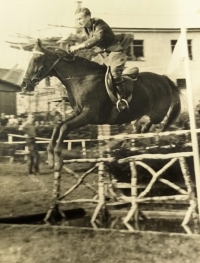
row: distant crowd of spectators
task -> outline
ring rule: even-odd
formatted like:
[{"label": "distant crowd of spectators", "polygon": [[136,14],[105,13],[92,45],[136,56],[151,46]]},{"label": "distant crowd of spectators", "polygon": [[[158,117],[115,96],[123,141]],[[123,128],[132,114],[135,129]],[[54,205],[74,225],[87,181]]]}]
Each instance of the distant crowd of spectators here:
[{"label": "distant crowd of spectators", "polygon": [[[21,117],[22,116],[9,115],[5,115],[5,113],[1,113],[0,116],[0,127],[3,126],[12,127],[16,127],[20,126],[27,120],[27,116]],[[36,126],[50,125],[54,125],[57,120],[57,115],[56,114],[52,116],[51,115],[49,120],[48,121],[45,117],[43,118],[39,117],[34,120]]]},{"label": "distant crowd of spectators", "polygon": [[14,115],[5,115],[5,113],[1,113],[0,122],[0,126],[16,126],[21,125],[24,120],[22,119],[24,118],[18,117],[17,117]]}]

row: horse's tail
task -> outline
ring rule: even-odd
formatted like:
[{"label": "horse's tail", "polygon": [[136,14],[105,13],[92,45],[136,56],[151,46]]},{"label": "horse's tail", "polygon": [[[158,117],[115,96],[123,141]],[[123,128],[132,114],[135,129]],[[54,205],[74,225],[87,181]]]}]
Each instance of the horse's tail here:
[{"label": "horse's tail", "polygon": [[180,89],[176,86],[174,82],[166,76],[168,82],[171,89],[172,99],[171,105],[167,115],[166,118],[164,125],[163,130],[164,131],[176,120],[179,115],[181,111],[181,94]]}]

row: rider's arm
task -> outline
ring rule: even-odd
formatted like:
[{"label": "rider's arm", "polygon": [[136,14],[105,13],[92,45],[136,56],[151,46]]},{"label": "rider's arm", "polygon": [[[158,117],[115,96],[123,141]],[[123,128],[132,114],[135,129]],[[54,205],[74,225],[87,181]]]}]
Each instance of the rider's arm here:
[{"label": "rider's arm", "polygon": [[84,49],[86,48],[84,42],[78,45],[74,46],[72,46],[70,47],[70,51],[73,52]]},{"label": "rider's arm", "polygon": [[89,39],[82,43],[86,44],[85,45],[85,48],[89,48],[88,49],[98,45],[103,42],[105,36],[110,30],[109,26],[102,20],[99,20],[97,25],[96,25],[94,33],[93,31],[93,36],[89,38]]},{"label": "rider's arm", "polygon": [[115,38],[115,36],[112,30],[103,20],[99,19],[95,21],[94,31],[92,33],[92,37],[85,41],[81,44],[76,46],[73,46],[70,48],[72,52],[86,48],[87,49],[89,49],[95,46],[106,45],[104,44],[108,42],[112,43],[112,42]]},{"label": "rider's arm", "polygon": [[92,37],[80,44],[75,46],[71,46],[70,48],[71,52],[73,52],[87,48],[88,49],[93,47],[94,46],[98,45],[103,39],[104,31],[104,27],[100,25],[101,26],[97,26],[95,31]]}]

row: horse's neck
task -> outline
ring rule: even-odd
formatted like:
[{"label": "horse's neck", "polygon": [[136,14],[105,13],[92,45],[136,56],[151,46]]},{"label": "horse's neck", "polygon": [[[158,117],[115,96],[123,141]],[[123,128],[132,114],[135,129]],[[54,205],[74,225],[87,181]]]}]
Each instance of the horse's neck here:
[{"label": "horse's neck", "polygon": [[71,61],[65,60],[65,58],[62,59],[59,64],[55,69],[55,75],[62,83],[65,79],[81,77],[91,75],[105,74],[106,70],[106,68],[105,67],[81,57],[76,57],[75,59]]},{"label": "horse's neck", "polygon": [[106,67],[101,66],[98,64],[85,59],[76,57],[74,61],[68,61],[64,59],[62,59],[58,65],[54,68],[53,75],[58,78],[65,87],[68,93],[68,96],[71,106],[77,113],[82,110],[78,107],[82,107],[80,105],[81,98],[83,100],[85,95],[81,95],[87,90],[89,91],[95,84],[94,79],[100,75],[105,75],[106,71]]}]

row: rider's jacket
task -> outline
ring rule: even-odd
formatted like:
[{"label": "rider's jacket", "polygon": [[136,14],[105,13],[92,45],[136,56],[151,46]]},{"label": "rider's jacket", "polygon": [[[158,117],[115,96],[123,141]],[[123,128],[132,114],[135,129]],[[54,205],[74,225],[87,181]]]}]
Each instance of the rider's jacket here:
[{"label": "rider's jacket", "polygon": [[84,42],[86,48],[91,48],[95,46],[99,48],[99,52],[107,51],[108,52],[115,52],[125,50],[130,46],[133,41],[134,37],[133,35],[127,34],[119,34],[115,35],[113,31],[106,22],[101,19],[97,18],[91,18],[91,27],[89,28],[84,28],[87,35],[89,39]]}]

